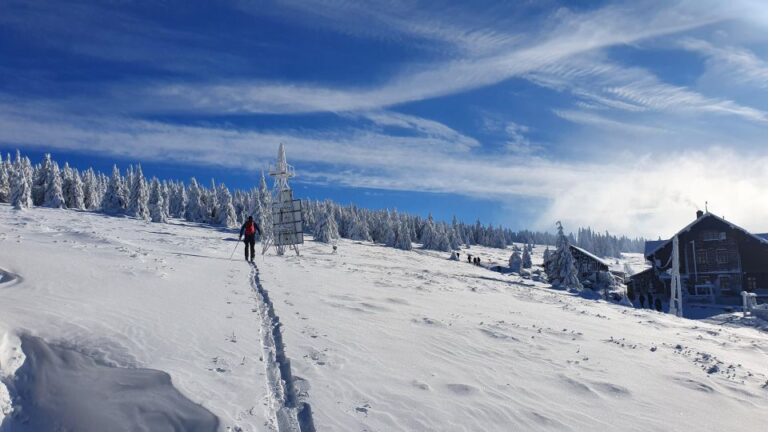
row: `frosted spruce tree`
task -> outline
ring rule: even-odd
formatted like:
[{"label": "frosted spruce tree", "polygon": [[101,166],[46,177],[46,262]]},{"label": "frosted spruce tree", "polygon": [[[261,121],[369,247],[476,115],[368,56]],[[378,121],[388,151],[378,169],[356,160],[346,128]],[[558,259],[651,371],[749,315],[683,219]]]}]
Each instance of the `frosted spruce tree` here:
[{"label": "frosted spruce tree", "polygon": [[532,267],[532,263],[530,251],[530,248],[526,245],[523,250],[522,258],[522,268],[530,268]]},{"label": "frosted spruce tree", "polygon": [[157,178],[152,178],[148,203],[150,217],[152,222],[161,223],[167,223],[167,215],[165,211],[165,202],[162,190],[162,186]]},{"label": "frosted spruce tree", "polygon": [[101,202],[102,211],[108,214],[120,214],[125,211],[127,204],[127,198],[126,191],[124,188],[124,183],[119,170],[116,165],[114,165],[112,175],[109,180],[104,196]]},{"label": "frosted spruce tree", "polygon": [[[272,239],[273,231],[272,200],[272,196],[267,185],[266,179],[263,170],[261,173],[260,183],[258,192],[261,210],[258,221],[260,227],[262,231],[262,238],[266,240]],[[266,241],[262,241],[263,245],[265,246],[269,243]]]},{"label": "frosted spruce tree", "polygon": [[548,273],[554,286],[574,291],[581,291],[584,289],[578,278],[578,272],[575,264],[575,260],[571,252],[569,239],[565,235],[562,225],[558,220],[557,225],[557,249],[554,254],[550,268],[551,274]]},{"label": "frosted spruce tree", "polygon": [[63,194],[62,179],[58,164],[55,162],[50,162],[49,168],[46,172],[44,199],[43,205],[46,207],[57,208],[66,208],[65,202]]},{"label": "frosted spruce tree", "polygon": [[31,182],[30,178],[28,176],[28,172],[22,164],[18,163],[14,169],[10,184],[10,197],[11,203],[15,209],[20,210],[26,209],[33,206]]},{"label": "frosted spruce tree", "polygon": [[161,184],[161,192],[163,199],[163,206],[162,210],[167,220],[170,216],[170,191],[168,183],[164,181]]},{"label": "frosted spruce tree", "polygon": [[62,185],[64,201],[67,208],[80,210],[85,208],[84,201],[84,196],[83,183],[77,170],[72,169],[66,162],[62,171]]},{"label": "frosted spruce tree", "polygon": [[370,241],[371,237],[368,226],[367,220],[364,215],[359,214],[355,213],[352,219],[348,237],[353,240],[366,241]]},{"label": "frosted spruce tree", "polygon": [[149,193],[146,181],[144,177],[140,164],[134,171],[130,192],[130,195],[128,207],[128,215],[144,220],[150,220],[149,203]]},{"label": "frosted spruce tree", "polygon": [[313,236],[316,241],[327,243],[331,243],[339,237],[338,229],[335,218],[333,215],[333,209],[328,205],[323,205],[320,210],[313,232]]},{"label": "frosted spruce tree", "polygon": [[230,192],[222,182],[218,187],[216,203],[217,202],[218,207],[216,213],[217,221],[216,219],[216,224],[220,226],[232,228],[237,226],[237,216],[233,205],[233,201]]},{"label": "frosted spruce tree", "polygon": [[[12,175],[10,162],[0,162],[0,202],[5,203],[9,203],[11,200],[11,175]],[[8,158],[10,161],[10,154]]]},{"label": "frosted spruce tree", "polygon": [[395,248],[403,250],[412,250],[412,242],[409,228],[407,224],[404,219],[400,219],[398,223],[397,237],[394,246]]},{"label": "frosted spruce tree", "polygon": [[514,250],[509,260],[509,268],[511,272],[520,273],[522,268],[523,261],[518,250]]},{"label": "frosted spruce tree", "polygon": [[202,192],[194,176],[190,181],[187,194],[188,199],[185,211],[185,220],[192,222],[203,222],[205,217],[202,200]]}]

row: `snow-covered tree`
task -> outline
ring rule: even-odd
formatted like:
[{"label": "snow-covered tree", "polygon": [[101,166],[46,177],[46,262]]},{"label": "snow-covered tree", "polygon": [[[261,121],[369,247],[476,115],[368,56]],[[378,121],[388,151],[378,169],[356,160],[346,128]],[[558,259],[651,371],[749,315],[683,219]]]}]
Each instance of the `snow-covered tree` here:
[{"label": "snow-covered tree", "polygon": [[80,210],[85,208],[83,184],[79,173],[77,170],[73,169],[66,163],[62,172],[62,188],[65,204],[67,208]]},{"label": "snow-covered tree", "polygon": [[316,241],[327,243],[330,243],[339,238],[338,228],[333,214],[333,210],[330,205],[322,205],[320,211],[320,213],[315,225],[313,232],[313,236]]},{"label": "snow-covered tree", "polygon": [[527,244],[524,248],[522,256],[522,268],[530,268],[532,267],[532,263],[529,246],[528,248]]},{"label": "snow-covered tree", "polygon": [[557,249],[555,252],[548,271],[548,275],[555,286],[571,290],[580,291],[584,288],[579,280],[575,260],[571,252],[569,239],[565,235],[562,225],[558,220],[557,225]]},{"label": "snow-covered tree", "polygon": [[187,197],[188,197],[185,215],[186,220],[192,222],[203,222],[204,220],[205,213],[202,202],[202,192],[194,176],[190,181],[188,188]]},{"label": "snow-covered tree", "polygon": [[351,228],[350,226],[348,237],[353,240],[367,241],[371,241],[371,236],[369,230],[367,220],[364,214],[363,215],[355,213],[353,217],[351,223]]},{"label": "snow-covered tree", "polygon": [[165,211],[164,197],[162,191],[162,186],[157,178],[152,178],[148,203],[150,217],[152,222],[163,223],[167,222],[167,215]]},{"label": "snow-covered tree", "polygon": [[522,269],[523,260],[522,259],[519,252],[515,249],[509,259],[509,265],[510,271],[520,273]]},{"label": "snow-covered tree", "polygon": [[405,250],[412,250],[412,242],[410,234],[410,230],[407,224],[404,219],[400,219],[397,223],[398,228],[396,231],[396,238],[395,242],[393,246],[398,249]]},{"label": "snow-covered tree", "polygon": [[10,160],[10,153],[6,162],[0,162],[0,202],[5,203],[10,202],[11,190],[10,183],[11,185],[12,167]]},{"label": "snow-covered tree", "polygon": [[218,187],[216,203],[217,201],[218,208],[216,212],[216,224],[225,227],[233,227],[237,226],[237,216],[233,204],[231,193],[222,182]]},{"label": "snow-covered tree", "polygon": [[127,195],[124,187],[124,183],[119,170],[116,165],[114,165],[112,175],[109,180],[104,196],[101,202],[102,211],[109,214],[119,214],[125,211],[127,204]]},{"label": "snow-covered tree", "polygon": [[169,207],[169,213],[172,217],[179,218],[185,218],[185,211],[188,204],[188,200],[187,191],[183,184],[179,183],[171,183],[171,189]]},{"label": "snow-covered tree", "polygon": [[63,192],[61,174],[57,162],[51,162],[47,171],[47,174],[45,182],[45,188],[43,205],[46,207],[57,208],[66,208]]},{"label": "snow-covered tree", "polygon": [[[272,200],[272,196],[267,185],[266,179],[263,170],[261,173],[260,183],[258,193],[260,202],[261,212],[259,215],[258,223],[262,231],[262,237],[265,239],[271,239],[273,234]],[[312,227],[314,230],[314,224],[312,225],[307,225],[308,228]],[[261,242],[266,245],[268,242]]]},{"label": "snow-covered tree", "polygon": [[139,164],[133,172],[133,178],[130,191],[130,195],[128,209],[128,215],[145,220],[150,220],[149,203],[149,193],[146,181],[144,177],[142,169]]},{"label": "snow-covered tree", "polygon": [[14,168],[10,184],[10,197],[11,203],[15,209],[22,210],[33,206],[32,195],[31,180],[28,176],[28,173],[17,154],[17,163]]}]

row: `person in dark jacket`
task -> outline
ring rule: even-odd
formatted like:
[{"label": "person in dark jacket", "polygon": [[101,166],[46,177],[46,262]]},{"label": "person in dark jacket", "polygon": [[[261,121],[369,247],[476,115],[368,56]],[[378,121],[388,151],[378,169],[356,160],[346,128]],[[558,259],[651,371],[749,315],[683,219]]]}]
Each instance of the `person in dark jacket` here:
[{"label": "person in dark jacket", "polygon": [[[245,257],[246,261],[254,262],[255,257],[255,251],[256,235],[257,231],[260,237],[262,233],[258,225],[254,220],[252,216],[249,216],[247,221],[242,226],[240,232],[239,240],[244,238],[245,248]],[[250,260],[249,257],[249,248],[250,250]]]}]

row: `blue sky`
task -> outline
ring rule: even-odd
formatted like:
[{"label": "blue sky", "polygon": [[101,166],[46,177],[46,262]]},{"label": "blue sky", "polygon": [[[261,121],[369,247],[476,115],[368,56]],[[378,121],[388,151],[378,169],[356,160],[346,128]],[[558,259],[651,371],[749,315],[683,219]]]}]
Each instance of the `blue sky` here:
[{"label": "blue sky", "polygon": [[768,204],[763,187],[768,181],[768,4],[757,0],[715,1],[710,0],[471,2],[346,1],[342,0],[185,2],[179,1],[4,1],[0,5],[0,150],[22,149],[34,156],[46,151],[77,166],[141,163],[147,172],[164,178],[213,177],[234,187],[250,187],[284,142],[299,175],[295,183],[299,195],[405,210],[447,219],[452,215],[520,228],[551,229],[553,221],[651,237],[670,235],[708,201],[711,210],[755,231],[768,231]]}]

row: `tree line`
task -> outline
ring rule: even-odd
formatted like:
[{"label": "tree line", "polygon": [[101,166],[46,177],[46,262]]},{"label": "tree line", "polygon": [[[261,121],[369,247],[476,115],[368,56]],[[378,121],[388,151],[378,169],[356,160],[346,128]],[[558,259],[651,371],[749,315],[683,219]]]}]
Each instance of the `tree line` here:
[{"label": "tree line", "polygon": [[[90,168],[80,171],[65,163],[62,168],[48,153],[35,165],[18,151],[12,160],[10,153],[0,164],[0,201],[21,209],[37,206],[95,211],[113,215],[125,215],[162,224],[172,218],[230,228],[239,226],[250,214],[258,221],[266,235],[270,234],[272,223],[272,195],[262,172],[259,186],[248,190],[229,190],[225,184],[212,181],[208,187],[191,178],[188,184],[175,180],[161,180],[156,177],[146,178],[139,164],[122,171],[115,165],[110,176]],[[413,243],[420,243],[422,248],[441,251],[450,251],[466,246],[479,245],[504,249],[513,243],[534,244],[557,244],[557,234],[526,230],[518,231],[477,221],[473,224],[464,223],[454,216],[451,222],[436,221],[430,214],[427,218],[387,209],[367,209],[326,201],[305,201],[303,207],[304,229],[318,241],[331,242],[339,238],[374,242],[405,250],[413,249]],[[588,228],[578,230],[578,237],[569,236],[572,243],[603,256],[617,256],[622,252],[642,251],[643,239],[633,239],[595,232]]]}]

